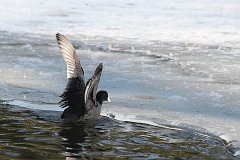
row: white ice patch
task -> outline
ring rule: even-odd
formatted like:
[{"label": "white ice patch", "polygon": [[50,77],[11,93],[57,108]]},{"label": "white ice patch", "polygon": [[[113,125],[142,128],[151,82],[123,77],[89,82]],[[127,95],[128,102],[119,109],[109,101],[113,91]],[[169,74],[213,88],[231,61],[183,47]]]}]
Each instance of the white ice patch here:
[{"label": "white ice patch", "polygon": [[234,154],[234,156],[235,156],[239,157],[240,155],[240,149],[238,152],[237,150]]},{"label": "white ice patch", "polygon": [[[204,1],[195,1],[187,0],[183,2],[176,0],[170,2],[166,1],[151,0],[151,2],[147,1],[131,1],[132,6],[128,6],[128,0],[122,0],[117,3],[113,0],[103,1],[91,0],[73,1],[55,0],[42,2],[41,0],[34,1],[30,0],[21,1],[17,0],[8,1],[2,0],[0,8],[0,19],[1,23],[0,30],[4,30],[16,32],[47,33],[55,34],[57,31],[72,34],[78,34],[83,33],[94,36],[99,35],[111,37],[118,37],[139,38],[143,40],[157,40],[184,41],[201,43],[227,43],[231,45],[234,43],[239,44],[239,37],[240,33],[239,28],[239,1],[225,1],[221,0],[217,2],[208,0]],[[133,53],[136,48],[132,47]]]},{"label": "white ice patch", "polygon": [[63,111],[64,109],[58,106],[60,105],[56,104],[49,104],[38,102],[32,102],[20,100],[14,100],[12,101],[7,101],[5,102],[6,104],[18,106],[31,109],[43,110],[56,111]]}]

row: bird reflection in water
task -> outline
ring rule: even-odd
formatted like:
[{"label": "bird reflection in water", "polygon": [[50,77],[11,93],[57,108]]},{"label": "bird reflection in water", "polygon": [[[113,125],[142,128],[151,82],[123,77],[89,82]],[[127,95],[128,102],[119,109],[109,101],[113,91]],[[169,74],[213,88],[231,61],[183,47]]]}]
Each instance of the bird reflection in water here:
[{"label": "bird reflection in water", "polygon": [[65,150],[64,156],[65,155],[67,160],[71,160],[88,159],[92,157],[96,157],[97,155],[101,154],[98,150],[101,144],[101,139],[107,139],[109,138],[108,134],[109,130],[105,127],[109,127],[104,125],[104,123],[98,122],[99,123],[93,122],[92,123],[86,122],[80,122],[76,123],[64,123],[62,124],[62,128],[59,134],[62,138],[62,145],[64,146]]}]

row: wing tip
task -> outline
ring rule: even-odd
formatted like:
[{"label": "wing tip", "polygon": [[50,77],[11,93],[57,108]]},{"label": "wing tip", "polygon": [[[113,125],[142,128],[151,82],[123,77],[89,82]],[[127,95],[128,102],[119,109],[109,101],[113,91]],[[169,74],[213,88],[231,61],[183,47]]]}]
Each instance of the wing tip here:
[{"label": "wing tip", "polygon": [[101,62],[96,69],[95,72],[96,73],[93,75],[97,75],[101,73],[103,69],[103,64]]},{"label": "wing tip", "polygon": [[57,40],[59,40],[61,36],[62,35],[58,32],[57,31],[56,36]]},{"label": "wing tip", "polygon": [[62,40],[65,36],[64,35],[57,32],[56,34],[56,38],[58,42],[59,44],[61,40],[62,42]]}]

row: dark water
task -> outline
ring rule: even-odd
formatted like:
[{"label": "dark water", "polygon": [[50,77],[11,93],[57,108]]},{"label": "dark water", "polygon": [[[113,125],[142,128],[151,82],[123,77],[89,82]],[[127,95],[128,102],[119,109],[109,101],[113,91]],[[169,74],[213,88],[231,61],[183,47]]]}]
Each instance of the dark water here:
[{"label": "dark water", "polygon": [[103,117],[101,121],[96,124],[86,124],[82,123],[74,124],[67,124],[60,121],[56,115],[46,116],[40,111],[26,109],[8,105],[0,105],[0,159],[8,160],[39,159],[174,159],[178,160],[183,159],[228,159],[226,160],[237,159],[232,156],[231,149],[223,140],[215,136],[209,134],[197,132],[196,131],[177,128],[173,128],[173,126],[160,127],[137,123],[119,121]]}]

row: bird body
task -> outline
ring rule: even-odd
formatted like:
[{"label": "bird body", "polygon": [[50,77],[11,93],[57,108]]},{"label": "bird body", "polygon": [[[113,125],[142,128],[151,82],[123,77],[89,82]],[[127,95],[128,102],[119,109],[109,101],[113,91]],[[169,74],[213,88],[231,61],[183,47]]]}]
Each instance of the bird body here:
[{"label": "bird body", "polygon": [[80,119],[100,119],[101,108],[103,101],[110,101],[109,96],[107,91],[101,91],[97,92],[98,85],[100,81],[101,76],[103,67],[102,63],[99,64],[94,73],[92,77],[88,80],[86,84],[84,78],[84,71],[81,65],[80,61],[80,57],[77,55],[74,47],[67,37],[57,32],[56,36],[60,50],[67,65],[67,74],[68,82],[63,93],[60,97],[62,98],[60,102],[60,106],[65,109],[61,116],[62,119],[67,120],[74,121]]}]

